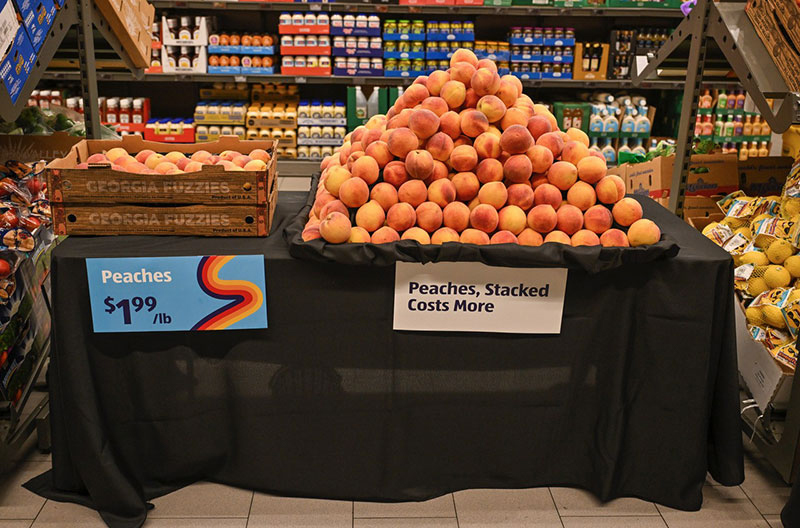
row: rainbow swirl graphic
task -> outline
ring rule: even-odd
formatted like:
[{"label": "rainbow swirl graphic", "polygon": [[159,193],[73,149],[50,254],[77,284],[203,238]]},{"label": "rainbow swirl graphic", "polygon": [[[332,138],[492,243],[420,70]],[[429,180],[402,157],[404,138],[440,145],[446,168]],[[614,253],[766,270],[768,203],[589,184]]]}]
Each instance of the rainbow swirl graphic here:
[{"label": "rainbow swirl graphic", "polygon": [[210,296],[222,300],[230,300],[231,302],[211,313],[195,324],[192,330],[223,330],[255,313],[263,305],[263,294],[260,288],[251,282],[242,280],[224,280],[219,277],[219,273],[223,266],[235,256],[204,256],[198,265],[197,274],[198,284],[203,291]]}]

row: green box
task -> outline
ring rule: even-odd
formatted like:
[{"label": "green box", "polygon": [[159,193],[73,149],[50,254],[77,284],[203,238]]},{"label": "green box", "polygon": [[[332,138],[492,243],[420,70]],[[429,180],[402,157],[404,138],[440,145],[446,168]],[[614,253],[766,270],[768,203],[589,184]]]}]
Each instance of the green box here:
[{"label": "green box", "polygon": [[484,6],[511,6],[512,4],[512,0],[484,0]]},{"label": "green box", "polygon": [[[358,118],[355,113],[356,112],[355,87],[347,87],[347,104],[346,108],[347,126],[350,131],[361,125],[365,124],[368,118]],[[397,87],[376,87],[372,89],[380,89],[378,105],[379,107],[378,112],[385,115],[388,110],[389,106],[388,100],[392,95],[390,92],[393,92],[393,101],[397,98]],[[365,92],[365,96],[370,97]]]},{"label": "green box", "polygon": [[591,112],[591,103],[575,102],[568,103],[564,102],[555,102],[553,105],[554,113],[560,129],[564,130],[569,127],[565,121],[565,110],[568,114],[578,108],[581,112],[581,124],[580,129],[585,132],[588,132],[589,126],[589,119]]},{"label": "green box", "polygon": [[555,7],[576,8],[581,8],[586,6],[587,4],[586,0],[554,0],[553,4]]}]

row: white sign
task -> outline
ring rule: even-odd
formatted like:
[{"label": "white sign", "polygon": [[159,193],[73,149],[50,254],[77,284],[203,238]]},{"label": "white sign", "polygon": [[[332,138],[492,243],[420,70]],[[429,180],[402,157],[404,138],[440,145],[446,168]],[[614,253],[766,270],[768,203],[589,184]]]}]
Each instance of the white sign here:
[{"label": "white sign", "polygon": [[494,332],[503,333],[560,334],[567,275],[566,268],[511,268],[490,266],[475,262],[447,262],[423,264],[398,262],[396,266],[394,330]]}]

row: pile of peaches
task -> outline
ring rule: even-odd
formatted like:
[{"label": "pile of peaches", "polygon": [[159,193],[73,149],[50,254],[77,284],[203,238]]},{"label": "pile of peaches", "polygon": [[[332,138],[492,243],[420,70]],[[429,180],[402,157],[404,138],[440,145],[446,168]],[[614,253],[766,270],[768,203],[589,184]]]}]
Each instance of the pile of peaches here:
[{"label": "pile of peaches", "polygon": [[499,76],[492,60],[478,60],[471,50],[459,49],[452,56],[449,69],[415,79],[385,115],[375,116],[349,134],[338,151],[322,160],[320,184],[302,236],[304,242],[321,238],[330,243],[383,243],[410,239],[426,245],[453,242],[480,244],[512,243],[535,246],[550,242],[578,246],[640,246],[658,242],[662,233],[654,222],[643,218],[640,202],[626,197],[623,179],[608,174],[603,154],[589,150],[589,136],[574,127],[562,132],[551,112],[522,93],[522,83],[512,75]]},{"label": "pile of peaches", "polygon": [[204,150],[199,150],[189,155],[176,151],[163,154],[147,149],[132,155],[122,148],[116,146],[103,153],[93,154],[84,162],[76,166],[77,169],[87,169],[91,166],[101,165],[106,166],[110,164],[112,169],[129,173],[150,174],[164,174],[168,175],[195,172],[202,170],[205,165],[221,166],[227,171],[262,171],[266,169],[271,156],[268,152],[262,149],[255,149],[246,155],[236,151],[228,150],[216,155]]}]

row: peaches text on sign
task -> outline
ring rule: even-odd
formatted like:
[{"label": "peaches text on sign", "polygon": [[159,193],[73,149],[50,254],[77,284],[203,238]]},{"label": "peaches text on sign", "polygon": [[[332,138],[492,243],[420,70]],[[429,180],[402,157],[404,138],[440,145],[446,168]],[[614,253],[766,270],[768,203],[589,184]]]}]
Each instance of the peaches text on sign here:
[{"label": "peaches text on sign", "polygon": [[150,283],[154,282],[159,283],[172,281],[171,272],[167,271],[163,272],[158,271],[152,272],[142,267],[141,271],[133,272],[114,272],[107,270],[101,270],[102,283],[106,283],[110,280],[115,283]]}]

